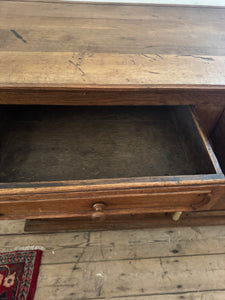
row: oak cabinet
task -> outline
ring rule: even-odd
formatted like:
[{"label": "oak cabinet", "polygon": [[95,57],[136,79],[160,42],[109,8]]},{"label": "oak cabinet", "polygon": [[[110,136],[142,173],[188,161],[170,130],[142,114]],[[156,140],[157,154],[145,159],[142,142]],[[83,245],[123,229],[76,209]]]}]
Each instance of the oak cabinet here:
[{"label": "oak cabinet", "polygon": [[[2,29],[0,32],[0,219],[28,219],[26,230],[58,230],[67,224],[69,229],[83,228],[128,228],[164,225],[194,225],[224,223],[221,214],[225,207],[223,195],[225,191],[224,164],[224,122],[220,117],[225,105],[225,41],[224,37],[225,19],[225,8],[141,4],[133,5],[125,3],[84,3],[48,0],[36,1],[0,1],[0,18]],[[182,218],[177,222],[172,221],[172,213],[176,221],[182,211]]]}]

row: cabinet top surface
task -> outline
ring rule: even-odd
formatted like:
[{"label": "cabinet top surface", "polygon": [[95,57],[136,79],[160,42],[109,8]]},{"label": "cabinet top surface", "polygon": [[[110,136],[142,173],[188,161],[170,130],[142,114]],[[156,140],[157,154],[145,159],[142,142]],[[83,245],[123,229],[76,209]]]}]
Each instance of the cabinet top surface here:
[{"label": "cabinet top surface", "polygon": [[105,88],[109,87],[130,89],[159,87],[164,88],[176,87],[205,88],[225,89],[225,8],[180,6],[111,4],[39,1],[0,1],[0,88],[12,87],[77,88]]}]

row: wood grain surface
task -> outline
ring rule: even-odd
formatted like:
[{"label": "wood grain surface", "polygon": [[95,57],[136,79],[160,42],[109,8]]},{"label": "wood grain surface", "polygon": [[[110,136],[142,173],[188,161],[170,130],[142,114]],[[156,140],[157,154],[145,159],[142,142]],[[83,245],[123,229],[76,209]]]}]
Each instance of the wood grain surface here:
[{"label": "wood grain surface", "polygon": [[[218,95],[206,100],[203,96],[199,98],[199,103],[224,103],[225,65],[225,8],[169,6],[116,4],[112,5],[104,4],[64,2],[0,1],[0,85],[1,89],[0,98],[1,103],[15,101],[20,102],[40,103],[41,99],[39,94],[32,99],[34,92],[33,88],[55,89],[59,88],[64,91],[91,89],[99,90],[118,89],[143,89],[148,91],[157,87],[161,90],[173,88],[178,89],[182,86],[188,86],[204,91],[210,88]],[[10,91],[23,86],[28,97],[17,100],[10,96]],[[175,102],[190,103],[191,92],[182,101],[182,96],[168,99],[167,103]],[[76,103],[80,100],[77,94],[71,95],[71,100],[65,99],[65,103]],[[104,97],[105,103],[110,102],[110,96],[97,94],[96,104]],[[119,90],[116,95],[111,101],[119,102]],[[55,99],[59,104],[63,102],[64,97]],[[92,101],[85,96],[80,102]],[[158,94],[158,102],[164,98]],[[121,103],[126,103],[122,96]],[[193,102],[198,102],[196,96]],[[136,97],[136,104],[140,101]],[[44,96],[47,102],[48,96]]]},{"label": "wood grain surface", "polygon": [[224,251],[225,243],[224,226],[187,228],[174,228],[156,229],[89,232],[85,231],[81,232],[43,233],[24,233],[22,230],[25,221],[0,221],[0,236],[1,240],[0,251],[8,251],[22,247],[37,246],[43,249],[43,255],[35,298],[35,300],[45,299],[47,293],[49,300],[83,299],[110,300],[114,299],[133,300],[151,299],[156,300],[167,299],[172,300],[191,299],[200,300],[223,300],[225,296],[224,277],[224,262],[225,256]]},{"label": "wood grain surface", "polygon": [[[215,140],[220,141],[222,137],[216,133],[221,132],[220,128],[216,131],[215,123],[219,120],[219,112],[225,104],[225,8],[154,5],[141,5],[82,3],[51,1],[2,1],[0,4],[0,104],[36,104],[95,105],[190,105],[205,105],[198,110],[205,116],[202,121],[208,135],[214,131]],[[15,184],[13,192],[21,194],[19,184]],[[208,184],[213,185],[214,178],[208,178]],[[224,151],[220,149],[217,155],[221,158]],[[214,114],[210,115],[209,110],[213,107]],[[201,184],[201,180],[196,179],[195,184]],[[29,187],[33,194],[36,187]],[[64,189],[70,189],[69,183]],[[7,186],[2,194],[7,193]],[[224,217],[220,215],[220,223]],[[8,201],[13,194],[8,195]],[[177,183],[172,182],[172,187]],[[182,185],[186,186],[183,180]],[[204,108],[208,115],[204,113]]]}]

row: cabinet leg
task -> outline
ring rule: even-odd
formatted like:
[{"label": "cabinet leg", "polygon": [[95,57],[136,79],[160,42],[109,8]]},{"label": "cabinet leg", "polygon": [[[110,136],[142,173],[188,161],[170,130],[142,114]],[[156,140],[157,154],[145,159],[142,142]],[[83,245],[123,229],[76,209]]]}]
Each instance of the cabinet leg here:
[{"label": "cabinet leg", "polygon": [[182,214],[182,212],[175,212],[172,217],[172,220],[175,221],[179,221],[180,218]]}]

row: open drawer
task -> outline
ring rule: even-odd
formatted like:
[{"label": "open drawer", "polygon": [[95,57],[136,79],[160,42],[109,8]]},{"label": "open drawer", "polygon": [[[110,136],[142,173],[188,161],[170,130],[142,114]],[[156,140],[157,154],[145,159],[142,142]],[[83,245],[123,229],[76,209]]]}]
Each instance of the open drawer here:
[{"label": "open drawer", "polygon": [[1,105],[0,111],[0,219],[16,219],[23,218],[28,219],[82,216],[101,219],[110,215],[118,215],[166,212],[200,210],[210,208],[225,190],[225,179],[210,145],[201,130],[197,120],[191,109],[185,106],[137,107],[109,107],[21,106],[5,106]]}]

